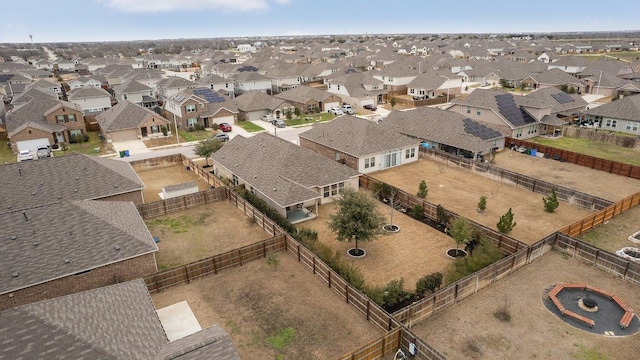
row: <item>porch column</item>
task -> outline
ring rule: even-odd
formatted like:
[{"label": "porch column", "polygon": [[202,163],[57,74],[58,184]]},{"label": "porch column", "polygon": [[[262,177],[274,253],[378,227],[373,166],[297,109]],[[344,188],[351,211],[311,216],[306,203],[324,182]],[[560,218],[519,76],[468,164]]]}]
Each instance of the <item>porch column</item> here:
[{"label": "porch column", "polygon": [[315,212],[316,216],[320,215],[318,213],[318,205],[319,199],[315,199]]}]

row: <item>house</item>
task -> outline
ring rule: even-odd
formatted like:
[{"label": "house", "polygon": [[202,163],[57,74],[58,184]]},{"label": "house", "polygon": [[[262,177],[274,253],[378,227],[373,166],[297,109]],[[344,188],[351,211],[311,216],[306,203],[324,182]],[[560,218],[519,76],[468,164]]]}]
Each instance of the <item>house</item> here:
[{"label": "house", "polygon": [[233,76],[234,87],[235,95],[237,96],[249,91],[255,90],[264,92],[271,93],[272,87],[271,79],[257,72],[251,71],[243,71]]},{"label": "house", "polygon": [[73,103],[47,98],[33,100],[7,114],[6,125],[8,136],[14,153],[23,150],[36,150],[38,146],[49,146],[63,142],[68,143],[72,136],[86,134],[86,129],[82,109],[77,105]]},{"label": "house", "polygon": [[434,99],[435,98],[446,96],[448,102],[450,97],[454,97],[461,94],[462,78],[455,75],[449,74],[449,76],[439,74],[435,71],[430,71],[417,75],[407,86],[407,95],[411,96],[414,100]]},{"label": "house", "polygon": [[328,111],[332,108],[341,106],[342,100],[338,95],[325,91],[307,86],[299,86],[275,95],[275,97],[285,100],[299,109],[302,113],[316,112],[314,111],[324,112]]},{"label": "house", "polygon": [[217,91],[226,91],[229,95],[233,97],[235,92],[234,88],[234,84],[232,80],[226,79],[220,76],[216,75],[209,75],[204,77],[197,81],[197,84],[201,87],[206,87],[212,90]]},{"label": "house", "polygon": [[354,72],[327,79],[325,81],[327,85],[327,92],[335,94],[341,98],[343,102],[347,102],[355,107],[362,107],[365,105],[376,105],[386,101],[387,90],[384,87],[384,83],[380,80],[375,79],[366,73],[360,73]]},{"label": "house", "polygon": [[539,135],[555,135],[560,133],[562,127],[577,118],[587,107],[588,103],[579,94],[568,94],[556,88],[551,87],[538,90],[524,96],[516,97],[516,103],[534,118],[541,123],[539,131]]},{"label": "house", "polygon": [[588,93],[589,91],[581,81],[573,76],[559,69],[555,68],[554,69],[546,70],[540,73],[532,74],[523,79],[522,82],[527,89],[542,89],[552,87],[560,88],[561,86],[565,85],[569,88],[574,88],[575,91],[580,93],[584,92]]},{"label": "house", "polygon": [[294,111],[294,106],[286,101],[259,91],[249,91],[237,97],[233,100],[235,103],[239,112],[239,118],[250,121],[259,120],[264,115],[272,115],[276,118],[281,118],[285,116],[288,111]]},{"label": "house", "polygon": [[581,72],[585,69],[587,64],[587,60],[585,60],[572,56],[567,56],[565,57],[561,57],[556,61],[548,64],[547,66],[548,70],[556,68],[575,76],[577,74]]},{"label": "house", "polygon": [[50,91],[43,90],[33,87],[31,87],[23,92],[18,96],[11,101],[11,105],[15,108],[22,106],[34,99],[51,99],[58,100],[58,95]]},{"label": "house", "polygon": [[406,91],[408,84],[415,79],[418,74],[416,67],[411,63],[404,61],[396,61],[377,71],[372,72],[372,78],[379,80],[383,83],[383,88],[389,90],[394,91],[396,90],[402,93]]},{"label": "house", "polygon": [[111,108],[111,95],[105,90],[100,87],[86,86],[88,87],[82,87],[71,90],[68,94],[69,101],[77,105],[81,108],[85,115],[94,115]]},{"label": "house", "polygon": [[175,122],[179,129],[192,129],[213,127],[213,124],[225,122],[231,124],[235,124],[239,112],[236,105],[231,98],[225,95],[207,88],[197,88],[184,90],[167,99],[163,105],[164,117]]},{"label": "house", "polygon": [[157,247],[134,205],[143,203],[142,192],[144,185],[129,164],[125,162],[79,154],[71,155],[3,165],[0,169],[0,196],[3,200],[3,206],[0,212],[0,237],[13,241],[3,241],[0,245],[3,260],[0,264],[0,309],[11,307],[144,276],[156,272],[155,254]]},{"label": "house", "polygon": [[444,110],[424,106],[406,111],[392,111],[380,125],[381,131],[385,133],[396,132],[419,140],[422,147],[446,152],[454,155],[467,157],[476,160],[479,156],[490,155],[504,147],[504,136],[501,131],[505,131],[500,126],[476,121],[459,114]]},{"label": "house", "polygon": [[618,100],[584,111],[585,119],[591,123],[598,123],[600,128],[605,130],[621,132],[636,135],[640,135],[640,95],[634,95],[632,96],[626,96]]},{"label": "house", "polygon": [[313,151],[327,158],[344,164],[362,173],[368,173],[385,169],[416,161],[418,157],[418,149],[421,141],[396,132],[390,133],[384,130],[375,122],[349,115],[343,115],[328,123],[319,123],[311,129],[299,134],[300,146]]},{"label": "house", "polygon": [[159,316],[143,280],[139,279],[41,301],[5,310],[0,313],[0,331],[3,335],[3,342],[12,345],[0,347],[0,358],[15,359],[67,358],[116,359],[174,359],[178,358],[195,359],[206,358],[224,360],[240,360],[230,336],[220,327],[216,325],[172,341]]},{"label": "house", "polygon": [[158,81],[157,86],[157,91],[158,99],[162,102],[179,92],[183,90],[191,88],[192,89],[197,87],[197,85],[190,81],[176,76],[171,76],[167,78]]},{"label": "house", "polygon": [[82,76],[75,79],[71,80],[67,83],[70,89],[72,90],[77,88],[88,87],[98,87],[98,88],[102,86],[102,82],[96,79],[89,77]]},{"label": "house", "polygon": [[149,87],[138,82],[134,80],[129,80],[121,84],[113,86],[114,94],[118,101],[125,100],[138,104],[142,105],[145,101],[149,101],[149,99],[153,99],[152,96],[152,89]]},{"label": "house", "polygon": [[244,188],[263,200],[276,211],[293,223],[308,220],[316,217],[318,205],[333,201],[346,188],[357,190],[359,186],[359,173],[350,168],[290,142],[263,132],[249,138],[236,136],[210,157],[213,159],[214,174],[219,177],[228,179],[235,185],[244,185]]},{"label": "house", "polygon": [[100,127],[100,130],[107,142],[132,140],[150,137],[157,137],[163,135],[163,129],[168,132],[171,122],[156,113],[131,102],[124,100],[95,117]]},{"label": "house", "polygon": [[540,122],[527,112],[525,108],[519,106],[516,101],[517,96],[503,91],[495,90],[475,89],[466,99],[458,98],[452,100],[452,105],[446,108],[449,111],[455,112],[476,121],[498,125],[506,126],[510,129],[505,135],[513,138],[528,139],[539,135],[539,131]]}]

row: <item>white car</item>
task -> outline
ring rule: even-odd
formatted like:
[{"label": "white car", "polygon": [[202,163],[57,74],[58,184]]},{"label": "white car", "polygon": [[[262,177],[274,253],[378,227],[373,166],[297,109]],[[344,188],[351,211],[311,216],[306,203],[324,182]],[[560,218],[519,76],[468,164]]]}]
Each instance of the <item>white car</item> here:
[{"label": "white car", "polygon": [[337,116],[342,115],[344,114],[342,110],[338,108],[333,108],[329,110],[329,113],[333,114]]},{"label": "white car", "polygon": [[33,160],[33,157],[32,153],[28,150],[21,150],[18,155],[18,161]]},{"label": "white car", "polygon": [[269,115],[263,115],[261,118],[261,120],[268,122],[270,122],[274,120],[274,117],[272,115],[268,114]]}]

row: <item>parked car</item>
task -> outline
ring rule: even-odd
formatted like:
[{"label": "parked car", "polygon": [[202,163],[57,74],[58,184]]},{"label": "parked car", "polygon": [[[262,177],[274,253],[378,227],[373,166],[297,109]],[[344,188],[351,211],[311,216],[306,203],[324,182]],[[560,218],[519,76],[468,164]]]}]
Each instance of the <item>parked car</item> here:
[{"label": "parked car", "polygon": [[340,110],[342,110],[343,113],[351,115],[355,114],[355,112],[351,106],[352,105],[347,104],[343,104]]},{"label": "parked car", "polygon": [[41,146],[37,148],[37,158],[39,159],[49,157],[51,156],[51,150],[49,146]]},{"label": "parked car", "polygon": [[224,142],[229,141],[229,135],[225,133],[218,133],[212,138],[217,139],[224,141]]},{"label": "parked car", "polygon": [[368,110],[373,111],[377,110],[377,106],[372,104],[367,104],[363,106],[363,108]]},{"label": "parked car", "polygon": [[33,156],[30,150],[21,150],[18,155],[18,161],[20,161],[33,160]]},{"label": "parked car", "polygon": [[328,112],[337,116],[345,114],[344,113],[341,109],[337,108],[331,108]]},{"label": "parked car", "polygon": [[226,123],[220,123],[218,126],[219,129],[224,132],[228,132],[232,131],[232,129],[231,125],[225,122]]},{"label": "parked car", "polygon": [[273,119],[274,121],[274,119],[273,115],[269,114],[267,115],[263,115],[261,118],[261,120],[268,122],[272,122]]},{"label": "parked car", "polygon": [[286,127],[286,123],[283,120],[279,119],[275,119],[271,121],[271,124],[279,128],[283,128]]}]

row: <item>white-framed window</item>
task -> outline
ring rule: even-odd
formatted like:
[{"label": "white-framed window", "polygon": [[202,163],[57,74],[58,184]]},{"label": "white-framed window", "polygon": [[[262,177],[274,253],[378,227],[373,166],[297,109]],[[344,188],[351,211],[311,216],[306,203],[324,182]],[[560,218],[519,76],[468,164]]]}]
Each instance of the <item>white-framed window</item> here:
[{"label": "white-framed window", "polygon": [[197,118],[188,118],[187,121],[187,126],[190,127],[194,127],[196,126],[198,122],[197,123]]},{"label": "white-framed window", "polygon": [[336,196],[338,193],[338,184],[332,184],[331,187],[331,196]]},{"label": "white-framed window", "polygon": [[324,198],[328,198],[330,195],[330,187],[328,186],[324,186],[323,189],[323,196]]},{"label": "white-framed window", "polygon": [[74,114],[68,114],[67,116],[67,120],[70,122],[74,122],[76,121],[75,116]]},{"label": "white-framed window", "polygon": [[126,101],[128,99],[128,95],[126,94],[124,94],[123,97]]},{"label": "white-framed window", "polygon": [[415,157],[415,148],[409,148],[411,149],[406,149],[405,154],[405,158],[407,159]]},{"label": "white-framed window", "polygon": [[617,120],[607,119],[605,126],[607,127],[611,127],[615,128],[617,125]]},{"label": "white-framed window", "polygon": [[344,182],[340,182],[339,184],[338,182],[338,193],[341,194],[343,193],[345,185]]},{"label": "white-framed window", "polygon": [[415,89],[411,88],[410,90],[410,94],[414,94],[415,93]]},{"label": "white-framed window", "polygon": [[77,136],[82,135],[82,130],[78,129],[73,129],[75,130],[70,130],[70,136]]},{"label": "white-framed window", "polygon": [[522,135],[522,128],[518,128],[516,131],[516,137],[521,137]]},{"label": "white-framed window", "polygon": [[630,121],[626,123],[626,130],[628,130],[637,131],[638,129],[638,122],[637,122]]},{"label": "white-framed window", "polygon": [[375,157],[370,157],[372,158],[365,158],[364,165],[365,169],[367,168],[371,168],[375,166]]},{"label": "white-framed window", "polygon": [[189,104],[188,106],[187,104],[185,108],[187,113],[189,113],[196,112],[197,108],[196,110],[196,104]]},{"label": "white-framed window", "polygon": [[481,109],[479,108],[477,108],[477,115],[481,115]]},{"label": "white-framed window", "polygon": [[58,123],[63,123],[65,122],[65,118],[64,115],[57,115],[56,118]]},{"label": "white-framed window", "polygon": [[471,110],[471,109],[468,105],[467,107],[467,114],[470,114]]}]

